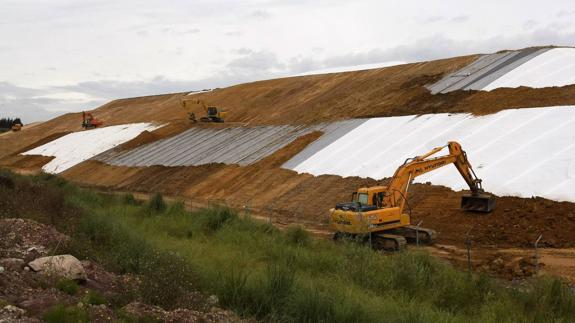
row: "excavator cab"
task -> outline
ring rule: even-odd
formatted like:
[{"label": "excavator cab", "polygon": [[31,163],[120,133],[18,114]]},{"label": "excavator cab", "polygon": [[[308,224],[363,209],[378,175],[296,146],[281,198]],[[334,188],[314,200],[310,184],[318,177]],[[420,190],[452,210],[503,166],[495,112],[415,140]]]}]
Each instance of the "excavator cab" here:
[{"label": "excavator cab", "polygon": [[472,193],[470,194],[466,194],[462,196],[461,203],[461,209],[465,211],[476,212],[488,213],[495,209],[496,204],[496,200],[492,195],[480,193]]},{"label": "excavator cab", "polygon": [[218,111],[217,107],[214,107],[212,106],[207,108],[207,113],[208,117],[218,117]]}]

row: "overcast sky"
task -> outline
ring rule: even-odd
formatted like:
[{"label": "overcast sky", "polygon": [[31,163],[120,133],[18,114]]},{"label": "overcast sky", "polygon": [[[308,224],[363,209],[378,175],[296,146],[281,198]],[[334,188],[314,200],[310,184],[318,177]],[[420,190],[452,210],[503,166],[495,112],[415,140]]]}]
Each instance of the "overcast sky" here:
[{"label": "overcast sky", "polygon": [[94,108],[114,98],[118,98],[221,87],[247,81],[297,74],[311,70],[350,65],[397,61],[413,62],[476,53],[484,53],[536,45],[575,45],[575,0],[484,0],[480,1],[450,0],[309,1],[305,0],[185,1],[125,0],[121,1],[63,0],[0,0],[0,117],[22,117],[25,123],[48,119],[62,113]]}]

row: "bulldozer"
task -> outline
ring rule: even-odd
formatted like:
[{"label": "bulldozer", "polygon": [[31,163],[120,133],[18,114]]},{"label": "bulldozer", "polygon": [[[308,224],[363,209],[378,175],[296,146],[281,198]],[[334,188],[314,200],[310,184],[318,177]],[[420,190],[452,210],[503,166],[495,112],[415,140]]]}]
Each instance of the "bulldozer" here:
[{"label": "bulldozer", "polygon": [[[224,119],[227,114],[227,112],[219,108],[214,106],[207,106],[203,100],[195,99],[182,99],[181,102],[182,107],[187,110],[191,110],[194,106],[199,105],[206,112],[206,116],[200,118],[199,122],[204,122],[223,123]],[[192,112],[188,112],[188,119],[196,124],[197,120],[195,114]]]},{"label": "bulldozer", "polygon": [[[351,202],[339,203],[330,210],[330,225],[335,232],[333,240],[338,240],[344,237],[369,239],[373,248],[383,250],[401,250],[406,246],[407,240],[430,244],[436,236],[436,232],[430,229],[412,225],[410,214],[404,212],[408,196],[409,185],[416,177],[453,163],[471,190],[469,194],[463,194],[460,207],[466,211],[490,213],[496,206],[495,197],[484,192],[482,185],[482,180],[478,178],[459,143],[451,141],[447,145],[435,148],[423,155],[407,159],[395,172],[387,186],[362,187],[353,192]],[[447,147],[450,153],[437,157],[431,157]]]},{"label": "bulldozer", "polygon": [[82,127],[87,130],[96,128],[101,126],[105,123],[102,120],[94,118],[92,114],[88,112],[83,111],[82,114],[83,119],[82,120]]}]

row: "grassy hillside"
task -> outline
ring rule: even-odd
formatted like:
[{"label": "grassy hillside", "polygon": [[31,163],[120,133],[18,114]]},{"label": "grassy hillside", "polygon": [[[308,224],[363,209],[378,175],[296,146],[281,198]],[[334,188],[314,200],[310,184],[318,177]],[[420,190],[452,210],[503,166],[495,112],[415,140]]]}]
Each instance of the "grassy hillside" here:
[{"label": "grassy hillside", "polygon": [[[70,250],[75,255],[92,258],[116,271],[140,275],[142,282],[141,289],[134,295],[168,308],[182,302],[186,292],[196,290],[217,295],[221,304],[245,316],[267,321],[304,322],[535,322],[569,322],[575,315],[575,294],[558,279],[544,278],[526,281],[514,288],[491,278],[458,271],[422,252],[412,251],[386,256],[352,242],[337,243],[312,239],[306,232],[296,226],[282,232],[267,223],[254,220],[248,214],[225,208],[209,208],[190,213],[179,203],[168,204],[158,195],[145,204],[137,201],[130,195],[105,195],[81,189],[53,176],[24,177],[5,173],[3,183],[13,183],[0,185],[0,197],[2,216],[29,216],[45,222],[50,222],[71,234],[75,241]],[[24,203],[34,191],[37,203],[28,205]]]}]

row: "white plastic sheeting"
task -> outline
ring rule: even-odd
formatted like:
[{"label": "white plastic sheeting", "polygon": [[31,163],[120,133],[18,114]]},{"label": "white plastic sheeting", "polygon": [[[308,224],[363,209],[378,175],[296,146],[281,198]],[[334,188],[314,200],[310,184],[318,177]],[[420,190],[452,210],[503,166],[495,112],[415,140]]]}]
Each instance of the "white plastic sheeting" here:
[{"label": "white plastic sheeting", "polygon": [[[466,152],[478,176],[483,179],[484,189],[496,194],[525,197],[540,196],[555,200],[575,202],[575,106],[506,110],[492,115],[476,117],[469,114],[438,114],[370,119],[290,169],[302,173],[310,173],[314,175],[331,174],[343,176],[358,176],[379,179],[392,176],[394,172],[407,158],[423,154],[435,147],[442,146],[449,141],[458,141]],[[430,182],[434,184],[447,186],[455,190],[468,189],[454,166],[448,166],[417,178],[416,182]]]},{"label": "white plastic sheeting", "polygon": [[535,88],[552,87],[559,87],[572,84],[575,84],[575,48],[553,48],[531,59],[509,72],[503,75],[482,89],[488,91],[498,88],[506,87],[513,88],[523,86]]},{"label": "white plastic sheeting", "polygon": [[309,71],[295,75],[293,76],[301,76],[314,75],[336,73],[367,70],[383,68],[388,67],[406,64],[408,63],[404,61],[389,61],[387,62],[365,64],[348,66],[334,67]]},{"label": "white plastic sheeting", "polygon": [[24,155],[31,155],[54,156],[53,160],[42,167],[44,171],[50,173],[59,173],[105,151],[137,137],[143,131],[152,131],[160,127],[147,123],[138,123],[132,124],[118,125],[72,133],[24,153]]}]

